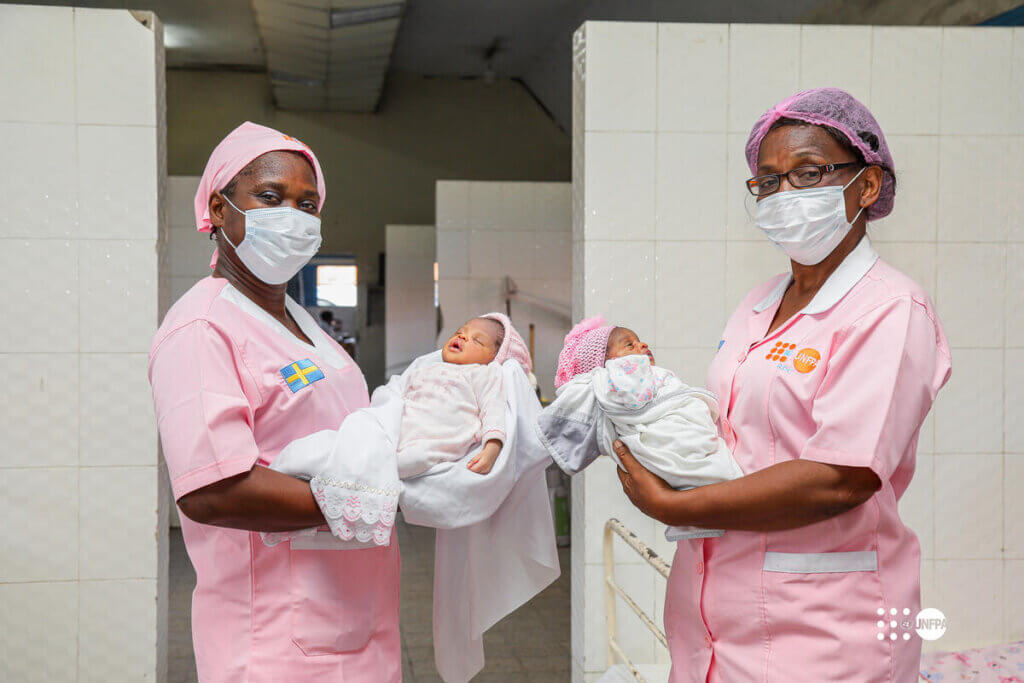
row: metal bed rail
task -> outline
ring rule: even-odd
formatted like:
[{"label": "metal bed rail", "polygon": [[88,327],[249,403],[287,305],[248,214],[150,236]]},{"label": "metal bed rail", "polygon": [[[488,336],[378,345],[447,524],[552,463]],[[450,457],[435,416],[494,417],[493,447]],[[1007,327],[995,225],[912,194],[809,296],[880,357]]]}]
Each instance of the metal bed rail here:
[{"label": "metal bed rail", "polygon": [[612,667],[621,661],[639,683],[645,683],[645,680],[617,642],[616,633],[616,596],[621,598],[667,650],[668,646],[665,634],[655,623],[653,619],[636,604],[615,580],[613,539],[616,534],[660,574],[667,579],[670,571],[670,566],[621,522],[612,517],[605,523],[603,546],[605,582],[605,599],[608,648],[608,666]]}]

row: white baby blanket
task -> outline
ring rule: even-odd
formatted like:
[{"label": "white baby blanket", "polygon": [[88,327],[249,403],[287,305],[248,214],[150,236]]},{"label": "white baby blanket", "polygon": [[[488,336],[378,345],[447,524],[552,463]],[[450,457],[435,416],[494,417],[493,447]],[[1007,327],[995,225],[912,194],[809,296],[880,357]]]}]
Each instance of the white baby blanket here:
[{"label": "white baby blanket", "polygon": [[[629,448],[639,463],[678,490],[734,479],[744,474],[718,435],[716,424],[720,410],[714,393],[685,385],[672,371],[652,365],[647,356],[633,355],[610,360],[606,365],[575,377],[556,390],[556,400],[543,411],[536,426],[539,437],[554,460],[567,473],[574,474],[590,464],[601,453],[609,454],[621,466],[612,445],[617,437]],[[723,531],[696,527],[674,527],[667,530],[666,537],[669,541],[722,535]]]},{"label": "white baby blanket", "polygon": [[[560,573],[544,470],[550,462],[534,428],[541,406],[519,362],[508,360],[502,366],[506,400],[506,439],[493,469],[483,476],[466,468],[478,448],[459,461],[439,463],[420,476],[398,481],[395,453],[401,423],[403,390],[408,373],[426,364],[442,362],[439,350],[415,360],[406,371],[375,391],[369,407],[349,415],[337,431],[319,432],[289,444],[271,464],[271,468],[308,480],[313,472],[311,485],[333,529],[338,518],[353,524],[353,536],[347,541],[323,531],[308,530],[301,535],[264,535],[268,543],[292,536],[292,547],[334,549],[364,547],[380,541],[372,536],[388,518],[391,485],[400,490],[399,502],[406,522],[436,528],[434,587],[434,646],[436,667],[446,683],[465,683],[484,667],[483,633],[555,580]],[[320,497],[333,488],[356,495],[362,510],[371,509],[369,517],[347,513],[344,494],[330,514]],[[347,481],[352,488],[339,489]]]}]

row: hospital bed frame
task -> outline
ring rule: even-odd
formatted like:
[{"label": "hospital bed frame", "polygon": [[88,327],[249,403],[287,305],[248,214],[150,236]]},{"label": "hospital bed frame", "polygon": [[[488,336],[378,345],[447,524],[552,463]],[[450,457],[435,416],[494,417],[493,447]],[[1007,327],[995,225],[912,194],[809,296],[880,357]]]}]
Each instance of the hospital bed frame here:
[{"label": "hospital bed frame", "polygon": [[607,655],[607,665],[613,668],[620,660],[639,683],[645,683],[645,680],[617,642],[616,633],[616,595],[626,603],[665,648],[668,648],[666,636],[650,616],[645,613],[625,592],[615,580],[613,539],[615,534],[619,536],[650,565],[665,578],[669,576],[670,566],[623,524],[615,518],[611,518],[605,523],[603,546],[605,582],[605,602],[608,650]]}]

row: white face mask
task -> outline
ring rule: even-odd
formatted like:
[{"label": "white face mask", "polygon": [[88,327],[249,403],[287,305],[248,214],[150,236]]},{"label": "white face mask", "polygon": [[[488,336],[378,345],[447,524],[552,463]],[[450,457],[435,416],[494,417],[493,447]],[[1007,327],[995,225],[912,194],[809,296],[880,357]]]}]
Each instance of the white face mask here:
[{"label": "white face mask", "polygon": [[[814,265],[825,259],[847,235],[853,224],[847,221],[844,191],[864,171],[865,166],[845,186],[827,186],[778,192],[758,202],[756,206],[756,224],[776,246],[788,255],[792,260],[804,265]],[[863,210],[863,206],[854,218],[854,223]]]},{"label": "white face mask", "polygon": [[270,207],[241,211],[226,197],[227,204],[245,216],[245,236],[239,245],[234,245],[222,229],[223,235],[243,264],[258,278],[268,284],[282,284],[292,278],[317,252],[322,242],[320,218],[290,207]]}]

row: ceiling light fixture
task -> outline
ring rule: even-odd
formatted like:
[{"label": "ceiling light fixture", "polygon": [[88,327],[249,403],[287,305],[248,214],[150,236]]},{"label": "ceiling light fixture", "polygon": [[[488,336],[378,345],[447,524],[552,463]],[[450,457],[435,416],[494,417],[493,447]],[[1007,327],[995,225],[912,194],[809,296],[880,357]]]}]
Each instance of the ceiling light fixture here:
[{"label": "ceiling light fixture", "polygon": [[354,8],[338,8],[330,10],[330,25],[332,29],[372,23],[396,18],[401,15],[404,3],[400,2],[392,4]]}]

